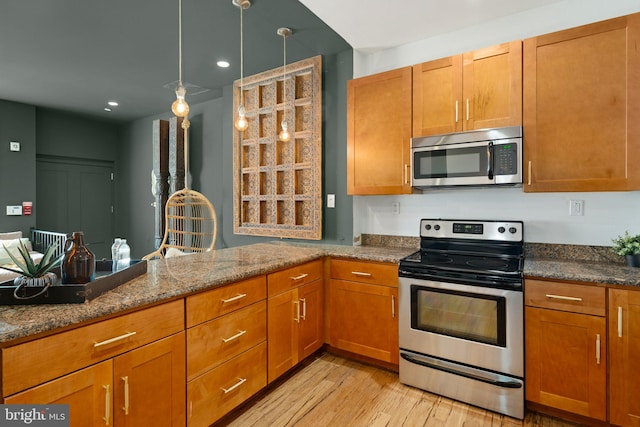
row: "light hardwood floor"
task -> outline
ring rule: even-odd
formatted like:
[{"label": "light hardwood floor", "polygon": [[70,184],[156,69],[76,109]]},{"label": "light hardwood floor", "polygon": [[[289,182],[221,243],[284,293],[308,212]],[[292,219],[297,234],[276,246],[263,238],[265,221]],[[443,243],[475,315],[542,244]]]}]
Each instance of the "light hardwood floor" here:
[{"label": "light hardwood floor", "polygon": [[240,412],[220,421],[217,425],[244,427],[249,426],[264,426],[275,427],[294,426],[298,427],[311,426],[315,427],[334,426],[401,427],[416,426],[500,426],[573,427],[578,425],[535,413],[528,413],[524,421],[519,420],[471,406],[400,384],[396,373],[324,353],[291,376],[276,388],[242,408]]}]

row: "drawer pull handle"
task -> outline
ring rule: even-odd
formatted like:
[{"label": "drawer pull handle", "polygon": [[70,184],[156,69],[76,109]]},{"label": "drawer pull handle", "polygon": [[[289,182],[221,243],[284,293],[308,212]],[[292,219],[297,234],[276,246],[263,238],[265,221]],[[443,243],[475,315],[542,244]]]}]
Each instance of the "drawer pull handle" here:
[{"label": "drawer pull handle", "polygon": [[355,271],[350,272],[354,275],[364,277],[371,277],[372,275],[371,273]]},{"label": "drawer pull handle", "polygon": [[239,381],[237,383],[232,386],[228,388],[224,388],[224,387],[221,388],[225,395],[231,392],[240,386],[248,380],[245,378],[238,378]]},{"label": "drawer pull handle", "polygon": [[409,173],[408,175],[409,167],[410,167],[409,164],[404,164],[404,184],[409,184]]},{"label": "drawer pull handle", "polygon": [[302,303],[302,313],[300,316],[300,317],[302,320],[306,320],[306,299],[304,298],[300,298],[300,302]]},{"label": "drawer pull handle", "polygon": [[110,406],[111,398],[110,385],[102,385],[105,390],[105,414],[104,418],[105,424],[106,425],[108,426],[110,422]]},{"label": "drawer pull handle", "polygon": [[240,330],[238,333],[228,338],[222,338],[222,341],[225,343],[235,340],[239,338],[247,332],[246,330]]},{"label": "drawer pull handle", "polygon": [[235,296],[227,299],[221,299],[222,303],[228,303],[236,301],[241,299],[247,296],[247,294],[239,294]]},{"label": "drawer pull handle", "polygon": [[97,348],[106,345],[111,344],[118,341],[123,340],[132,336],[136,334],[137,332],[133,331],[135,332],[128,332],[122,335],[99,342],[95,343],[94,344],[94,348]]},{"label": "drawer pull handle", "polygon": [[459,111],[459,103],[457,99],[455,102],[455,123],[458,123]]},{"label": "drawer pull handle", "polygon": [[301,280],[307,277],[309,275],[306,273],[304,273],[294,277],[290,277],[291,280],[296,281]]},{"label": "drawer pull handle", "polygon": [[571,301],[575,301],[580,302],[582,301],[582,298],[576,297],[571,297],[567,296],[550,294],[548,294],[544,295],[548,298],[555,299]]},{"label": "drawer pull handle", "polygon": [[529,161],[528,164],[528,185],[530,186],[532,183],[532,178],[531,174],[532,170],[532,161]]},{"label": "drawer pull handle", "polygon": [[599,366],[600,364],[600,359],[601,343],[600,334],[596,334],[596,362]]},{"label": "drawer pull handle", "polygon": [[125,411],[125,415],[129,415],[129,387],[128,376],[125,376],[121,378],[124,382],[124,405],[123,410]]},{"label": "drawer pull handle", "polygon": [[623,332],[623,328],[622,323],[623,319],[622,317],[623,315],[622,308],[620,305],[618,308],[618,337],[621,338],[622,338]]}]

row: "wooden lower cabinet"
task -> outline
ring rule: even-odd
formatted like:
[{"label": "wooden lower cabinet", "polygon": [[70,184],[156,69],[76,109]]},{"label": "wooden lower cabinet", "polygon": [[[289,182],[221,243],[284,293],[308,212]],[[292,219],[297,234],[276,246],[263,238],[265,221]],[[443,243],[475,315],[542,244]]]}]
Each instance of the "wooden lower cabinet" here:
[{"label": "wooden lower cabinet", "polygon": [[267,324],[268,338],[268,382],[270,383],[292,368],[300,361],[321,347],[323,343],[323,295],[322,280],[315,281],[279,294],[269,298],[268,303]]},{"label": "wooden lower cabinet", "polygon": [[187,390],[187,399],[189,403],[188,414],[188,426],[208,426],[222,417],[267,385],[266,370],[267,347],[266,342],[262,343],[229,360],[188,383]]},{"label": "wooden lower cabinet", "polygon": [[113,374],[112,361],[109,360],[67,375],[63,377],[32,388],[4,399],[4,404],[69,404],[69,423],[70,427],[84,427],[112,425],[113,420],[112,401],[113,386],[112,382]]},{"label": "wooden lower cabinet", "polygon": [[182,332],[136,349],[119,356],[5,398],[5,403],[22,403],[37,404],[62,403],[70,405],[70,425],[79,427],[112,425],[117,426],[181,426],[185,425],[185,338]]},{"label": "wooden lower cabinet", "polygon": [[331,260],[331,279],[329,285],[328,312],[330,324],[329,340],[332,347],[385,362],[397,364],[399,355],[397,307],[398,292],[397,285],[397,268],[396,264],[377,263],[343,260]]},{"label": "wooden lower cabinet", "polygon": [[140,426],[144,425],[163,426],[185,426],[185,393],[186,389],[185,370],[185,332],[180,333],[134,350],[114,359],[114,426]]},{"label": "wooden lower cabinet", "polygon": [[609,381],[610,393],[610,422],[615,425],[626,426],[640,426],[640,302],[640,292],[616,289],[609,289],[609,345],[610,377]]},{"label": "wooden lower cabinet", "polygon": [[606,319],[602,317],[531,307],[525,308],[526,329],[526,399],[530,401],[569,412],[600,420],[606,420]]}]

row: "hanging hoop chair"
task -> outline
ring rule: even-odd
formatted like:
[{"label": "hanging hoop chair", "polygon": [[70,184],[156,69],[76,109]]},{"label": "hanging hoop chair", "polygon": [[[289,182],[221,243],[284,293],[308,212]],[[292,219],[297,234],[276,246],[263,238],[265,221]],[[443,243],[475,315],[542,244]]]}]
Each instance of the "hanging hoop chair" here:
[{"label": "hanging hoop chair", "polygon": [[202,194],[188,188],[188,132],[190,124],[188,117],[189,108],[184,99],[186,92],[182,80],[182,61],[181,48],[182,44],[181,15],[181,0],[179,4],[180,33],[179,76],[178,86],[176,90],[177,100],[171,108],[176,115],[183,118],[181,126],[184,130],[184,137],[185,187],[173,193],[169,198],[165,206],[165,228],[162,242],[157,250],[143,257],[143,261],[157,257],[161,258],[192,253],[208,252],[214,249],[217,235],[217,218],[215,210],[210,201]]}]

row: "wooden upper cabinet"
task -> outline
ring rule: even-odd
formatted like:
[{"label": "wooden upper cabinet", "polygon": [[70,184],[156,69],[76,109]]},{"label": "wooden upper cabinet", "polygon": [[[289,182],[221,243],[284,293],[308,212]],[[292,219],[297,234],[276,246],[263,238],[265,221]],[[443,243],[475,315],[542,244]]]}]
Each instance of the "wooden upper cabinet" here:
[{"label": "wooden upper cabinet", "polygon": [[413,136],[424,136],[478,129],[522,125],[522,42],[514,41],[463,54],[418,64],[413,67]]},{"label": "wooden upper cabinet", "polygon": [[638,117],[640,113],[640,13],[622,17],[524,40],[524,70],[523,74],[524,102],[524,191],[604,191],[640,189],[640,121]]},{"label": "wooden upper cabinet", "polygon": [[411,194],[410,174],[411,102],[412,71],[411,67],[398,69],[348,81],[347,86],[347,193],[363,195],[372,194]]}]

